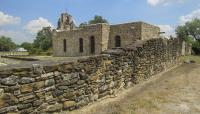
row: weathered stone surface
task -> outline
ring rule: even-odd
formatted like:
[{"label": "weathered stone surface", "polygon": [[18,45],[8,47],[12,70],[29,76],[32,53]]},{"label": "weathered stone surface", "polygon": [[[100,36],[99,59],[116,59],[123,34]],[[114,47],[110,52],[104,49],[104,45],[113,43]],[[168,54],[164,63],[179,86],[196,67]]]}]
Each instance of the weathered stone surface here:
[{"label": "weathered stone surface", "polygon": [[37,74],[41,74],[45,73],[45,70],[44,70],[42,65],[38,64],[34,64],[32,65],[33,69],[33,73]]},{"label": "weathered stone surface", "polygon": [[63,105],[61,104],[53,104],[55,105],[51,105],[47,106],[47,110],[45,111],[49,112],[53,112],[60,111],[63,107]]},{"label": "weathered stone surface", "polygon": [[[7,74],[0,69],[0,113],[10,113],[31,114],[56,113],[62,110],[73,110],[81,107],[86,105],[91,102],[97,101],[99,99],[107,97],[114,94],[120,90],[124,88],[128,87],[146,80],[152,76],[165,70],[179,63],[179,58],[181,54],[181,43],[178,39],[167,40],[161,39],[153,39],[149,40],[136,42],[139,43],[128,47],[122,48],[112,49],[115,51],[107,51],[106,54],[89,57],[86,58],[77,62],[68,63],[64,63],[60,64],[58,69],[51,68],[45,69],[47,72],[43,71],[42,65],[37,66],[31,69],[27,65],[27,72],[25,66],[23,66],[25,71],[17,70],[17,68],[12,69],[8,70]],[[7,76],[1,76],[5,74]]]},{"label": "weathered stone surface", "polygon": [[65,80],[70,80],[74,78],[78,78],[79,76],[79,74],[77,73],[71,73],[69,74],[63,74],[62,76],[64,81]]},{"label": "weathered stone surface", "polygon": [[23,84],[25,85],[21,85],[21,90],[20,88],[21,92],[22,93],[32,92],[33,90],[33,85],[31,84]]},{"label": "weathered stone surface", "polygon": [[26,109],[31,107],[33,105],[30,103],[26,104],[21,104],[17,106],[18,110]]},{"label": "weathered stone surface", "polygon": [[4,89],[0,88],[0,97],[3,95],[4,91]]},{"label": "weathered stone surface", "polygon": [[55,83],[54,79],[50,79],[45,81],[45,85],[46,87],[51,86],[53,86]]},{"label": "weathered stone surface", "polygon": [[64,111],[65,110],[75,108],[76,104],[76,102],[74,101],[65,101],[63,104]]},{"label": "weathered stone surface", "polygon": [[36,90],[43,88],[45,86],[45,82],[43,81],[38,81],[40,82],[36,82],[33,84],[33,88]]},{"label": "weathered stone surface", "polygon": [[20,84],[26,84],[34,82],[36,80],[34,78],[24,77],[22,77],[19,81]]},{"label": "weathered stone surface", "polygon": [[43,102],[44,101],[38,100],[37,100],[33,102],[33,106],[36,107],[40,106]]},{"label": "weathered stone surface", "polygon": [[18,80],[18,77],[13,75],[7,78],[2,79],[1,82],[2,85],[12,86],[17,84]]},{"label": "weathered stone surface", "polygon": [[52,93],[54,97],[57,97],[63,94],[64,92],[61,90],[55,89],[57,90],[53,91],[53,93]]},{"label": "weathered stone surface", "polygon": [[11,106],[9,107],[1,108],[0,110],[0,114],[6,114],[7,112],[16,111],[17,111],[17,106]]},{"label": "weathered stone surface", "polygon": [[13,95],[9,93],[7,93],[3,94],[0,98],[0,103],[1,101],[0,105],[1,103],[2,105],[6,103],[10,104],[8,105],[13,105],[18,103],[18,99]]},{"label": "weathered stone surface", "polygon": [[29,95],[25,95],[19,98],[19,100],[20,102],[31,99],[35,98],[35,95],[33,94],[27,94]]}]

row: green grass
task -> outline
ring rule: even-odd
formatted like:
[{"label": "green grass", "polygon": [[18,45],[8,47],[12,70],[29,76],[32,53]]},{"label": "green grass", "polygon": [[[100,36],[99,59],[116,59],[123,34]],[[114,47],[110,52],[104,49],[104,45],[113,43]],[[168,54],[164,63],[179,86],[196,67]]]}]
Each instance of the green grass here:
[{"label": "green grass", "polygon": [[191,55],[189,56],[185,56],[181,57],[181,59],[182,61],[193,60],[197,63],[200,64],[200,56]]}]

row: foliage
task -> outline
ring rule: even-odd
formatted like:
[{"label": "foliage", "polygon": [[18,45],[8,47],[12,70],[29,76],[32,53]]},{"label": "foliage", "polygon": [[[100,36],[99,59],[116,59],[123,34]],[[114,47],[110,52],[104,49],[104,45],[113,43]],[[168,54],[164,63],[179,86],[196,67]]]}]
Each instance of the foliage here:
[{"label": "foliage", "polygon": [[177,35],[180,39],[181,38],[187,42],[192,44],[192,48],[194,53],[196,54],[200,54],[200,19],[195,19],[189,22],[186,22],[185,25],[178,26],[176,30]]},{"label": "foliage", "polygon": [[22,47],[28,51],[31,51],[33,48],[33,44],[31,43],[25,42],[21,44],[20,47]]},{"label": "foliage", "polygon": [[94,19],[90,20],[91,21],[85,22],[80,24],[79,27],[82,28],[88,25],[102,23],[108,23],[108,21],[101,16],[96,15],[95,14]]},{"label": "foliage", "polygon": [[88,23],[91,24],[104,23],[108,23],[108,21],[107,20],[102,18],[102,16],[95,15],[94,19],[89,21]]},{"label": "foliage", "polygon": [[86,22],[82,23],[78,26],[81,28],[86,27],[84,26],[88,26],[88,23]]},{"label": "foliage", "polygon": [[17,46],[11,39],[11,38],[3,36],[1,36],[0,39],[0,51],[9,51],[14,50]]},{"label": "foliage", "polygon": [[45,27],[40,31],[38,32],[35,41],[34,39],[33,47],[39,49],[43,50],[41,51],[46,51],[50,48],[52,47],[52,39],[51,28],[49,27]]}]

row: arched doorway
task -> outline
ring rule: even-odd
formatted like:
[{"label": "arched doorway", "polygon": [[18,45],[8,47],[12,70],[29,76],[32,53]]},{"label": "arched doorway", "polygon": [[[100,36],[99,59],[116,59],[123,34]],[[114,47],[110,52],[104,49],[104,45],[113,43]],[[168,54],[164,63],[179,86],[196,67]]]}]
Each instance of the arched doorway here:
[{"label": "arched doorway", "polygon": [[121,47],[121,37],[117,35],[115,38],[115,47]]},{"label": "arched doorway", "polygon": [[96,37],[92,36],[90,38],[90,51],[93,55],[95,52],[95,38]]}]

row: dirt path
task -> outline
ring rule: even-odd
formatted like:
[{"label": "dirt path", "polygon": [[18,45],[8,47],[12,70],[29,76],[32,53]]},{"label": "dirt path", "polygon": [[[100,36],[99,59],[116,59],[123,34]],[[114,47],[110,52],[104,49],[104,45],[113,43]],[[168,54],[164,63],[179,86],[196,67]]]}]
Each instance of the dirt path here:
[{"label": "dirt path", "polygon": [[181,66],[163,74],[160,76],[151,79],[151,80],[124,91],[123,93],[119,94],[116,98],[108,99],[101,101],[85,107],[79,110],[71,112],[67,112],[67,114],[200,114],[200,65],[194,64],[185,64]]}]

